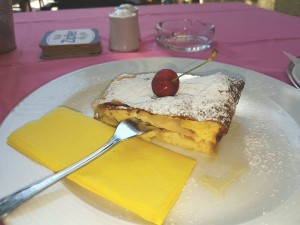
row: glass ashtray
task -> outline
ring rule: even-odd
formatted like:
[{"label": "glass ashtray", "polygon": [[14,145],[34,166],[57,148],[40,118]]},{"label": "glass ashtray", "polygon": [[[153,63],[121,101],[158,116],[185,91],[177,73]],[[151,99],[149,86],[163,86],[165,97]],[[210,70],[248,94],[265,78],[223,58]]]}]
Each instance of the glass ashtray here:
[{"label": "glass ashtray", "polygon": [[194,52],[201,51],[210,48],[212,44],[215,31],[215,26],[212,24],[199,21],[195,21],[188,19],[176,19],[172,20],[167,20],[156,23],[156,40],[158,44],[168,49],[175,50],[173,51]]}]

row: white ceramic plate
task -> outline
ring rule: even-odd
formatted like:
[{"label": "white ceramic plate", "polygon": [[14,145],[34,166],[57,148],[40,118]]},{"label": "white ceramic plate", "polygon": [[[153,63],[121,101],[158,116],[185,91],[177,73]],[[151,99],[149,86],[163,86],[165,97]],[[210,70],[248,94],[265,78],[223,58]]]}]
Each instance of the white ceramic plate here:
[{"label": "white ceramic plate", "polygon": [[[193,152],[168,146],[172,149],[195,158],[199,161],[179,199],[167,218],[164,224],[189,224],[216,225],[249,224],[254,225],[269,224],[300,224],[300,218],[300,113],[300,93],[293,87],[271,78],[249,70],[219,63],[213,62],[194,73],[205,75],[217,72],[240,77],[246,81],[246,85],[239,103],[229,132],[219,144],[217,157],[213,160]],[[57,79],[43,86],[26,98],[16,106],[3,122],[0,128],[0,198],[52,172],[32,161],[13,149],[6,145],[6,138],[15,129],[30,121],[38,118],[59,105],[66,105],[92,116],[91,102],[100,95],[112,79],[120,74],[131,73],[153,72],[163,68],[171,68],[180,73],[198,64],[200,60],[175,58],[148,58],[144,59],[114,62],[94,66],[73,72]],[[7,225],[40,225],[54,224],[59,225],[106,224],[147,224],[145,221],[64,179],[32,199],[4,219]],[[212,181],[219,181],[226,187],[220,194],[207,187],[204,183],[217,187]]]}]

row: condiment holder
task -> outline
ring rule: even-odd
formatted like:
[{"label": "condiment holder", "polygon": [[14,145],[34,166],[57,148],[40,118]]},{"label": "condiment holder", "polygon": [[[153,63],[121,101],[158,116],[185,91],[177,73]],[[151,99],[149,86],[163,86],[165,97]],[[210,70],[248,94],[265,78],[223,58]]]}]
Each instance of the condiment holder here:
[{"label": "condiment holder", "polygon": [[[122,4],[116,8],[114,9],[118,10],[122,9],[126,9],[134,13],[136,13],[137,21],[139,16],[138,13],[138,7],[131,4]],[[139,28],[139,30],[139,35],[141,39],[140,30]],[[139,25],[139,20],[138,23]]]},{"label": "condiment holder", "polygon": [[110,26],[110,32],[109,47],[111,51],[122,52],[128,52],[137,51],[140,46],[140,33],[137,14],[133,12],[128,9],[122,9],[117,8],[113,13],[109,14]]},{"label": "condiment holder", "polygon": [[1,0],[0,3],[0,54],[4,54],[12,51],[16,48],[15,35],[14,28],[14,24],[12,8],[12,2],[9,0]]}]

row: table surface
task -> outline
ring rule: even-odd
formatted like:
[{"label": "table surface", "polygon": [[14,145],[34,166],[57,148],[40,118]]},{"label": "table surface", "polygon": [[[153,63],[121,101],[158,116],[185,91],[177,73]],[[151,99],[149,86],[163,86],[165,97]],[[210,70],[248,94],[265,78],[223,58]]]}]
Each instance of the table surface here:
[{"label": "table surface", "polygon": [[[282,51],[286,51],[296,55],[300,55],[300,18],[274,12],[241,3],[209,3],[205,4],[158,5],[139,6],[139,19],[141,34],[141,46],[138,52],[122,53],[113,52],[108,49],[109,35],[109,20],[108,16],[114,8],[97,8],[40,12],[22,13],[14,13],[14,20],[17,49],[7,54],[0,55],[0,123],[15,105],[32,92],[41,86],[56,78],[78,69],[102,63],[120,60],[148,57],[177,57],[205,59],[211,54],[208,50],[195,53],[184,53],[171,51],[159,47],[155,41],[155,31],[154,26],[158,21],[185,17],[215,24],[216,28],[214,43],[219,52],[215,61],[234,65],[253,70],[278,79],[286,83],[291,84],[287,76],[286,72],[289,61]],[[40,59],[41,50],[38,45],[45,33],[50,30],[65,29],[78,29],[81,28],[98,28],[103,48],[103,52],[98,56],[52,60],[44,60]]]}]

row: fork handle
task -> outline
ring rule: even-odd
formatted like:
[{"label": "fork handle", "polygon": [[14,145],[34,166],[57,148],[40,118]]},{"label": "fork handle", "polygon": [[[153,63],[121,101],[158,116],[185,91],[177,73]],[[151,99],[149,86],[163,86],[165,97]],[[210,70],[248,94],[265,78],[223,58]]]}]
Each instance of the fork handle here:
[{"label": "fork handle", "polygon": [[4,218],[7,214],[11,212],[19,206],[34,196],[46,189],[70,174],[89,163],[104,153],[112,147],[121,141],[119,138],[112,137],[105,145],[88,156],[79,161],[72,165],[62,170],[47,177],[41,179],[15,192],[1,199],[0,200],[0,219]]}]

